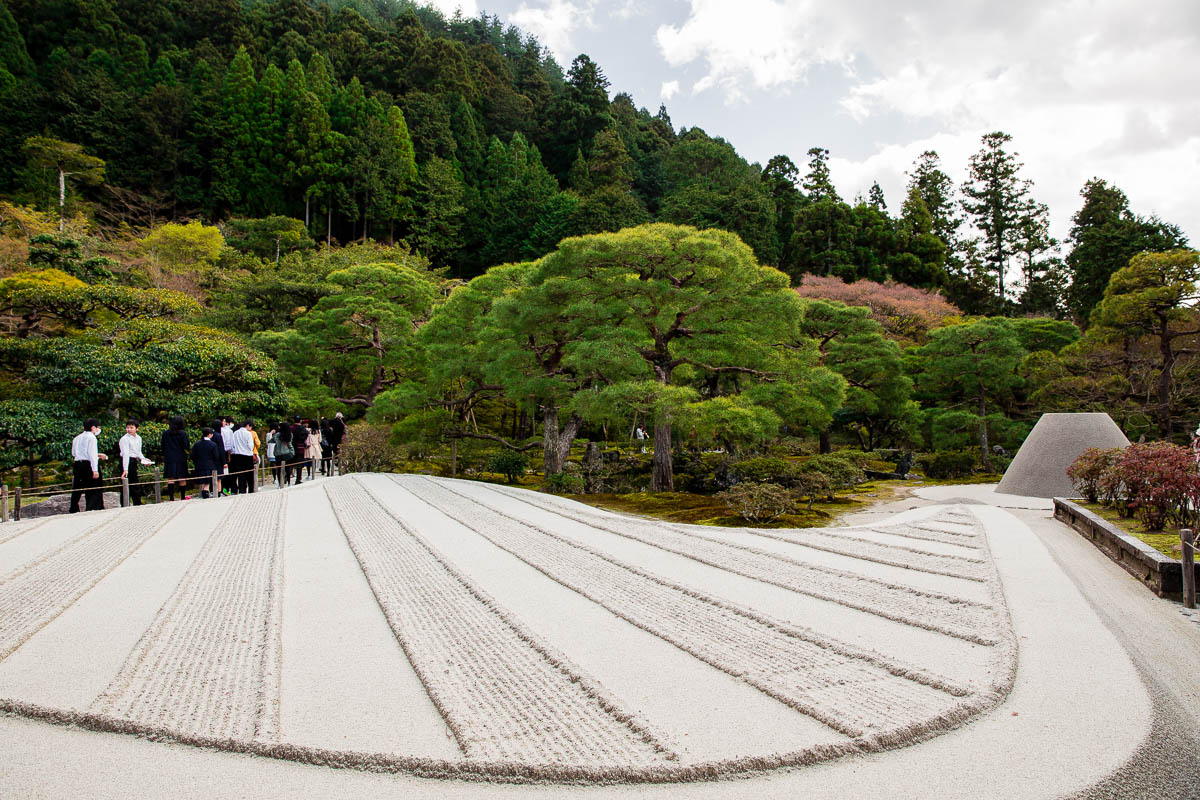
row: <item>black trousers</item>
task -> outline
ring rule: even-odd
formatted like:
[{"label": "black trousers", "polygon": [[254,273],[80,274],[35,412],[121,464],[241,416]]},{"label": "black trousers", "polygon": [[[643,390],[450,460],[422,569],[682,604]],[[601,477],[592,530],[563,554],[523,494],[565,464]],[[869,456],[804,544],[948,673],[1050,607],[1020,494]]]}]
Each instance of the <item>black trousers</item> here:
[{"label": "black trousers", "polygon": [[90,461],[86,460],[76,460],[73,465],[72,493],[70,498],[69,513],[75,513],[79,511],[79,501],[81,495],[85,497],[85,510],[89,511],[103,509],[102,482],[94,477]]},{"label": "black trousers", "polygon": [[127,473],[127,477],[130,485],[129,489],[130,505],[142,505],[142,486],[135,485],[139,479],[138,475],[139,461],[131,457],[128,462]]},{"label": "black trousers", "polygon": [[288,461],[285,471],[284,484],[286,485],[292,482],[292,476],[294,471],[296,485],[302,484],[303,474],[307,462],[303,455],[297,453]]},{"label": "black trousers", "polygon": [[253,492],[252,475],[247,471],[253,469],[254,465],[253,455],[231,455],[229,466],[231,473],[237,473],[232,476],[233,486],[229,487],[235,493],[239,494]]}]

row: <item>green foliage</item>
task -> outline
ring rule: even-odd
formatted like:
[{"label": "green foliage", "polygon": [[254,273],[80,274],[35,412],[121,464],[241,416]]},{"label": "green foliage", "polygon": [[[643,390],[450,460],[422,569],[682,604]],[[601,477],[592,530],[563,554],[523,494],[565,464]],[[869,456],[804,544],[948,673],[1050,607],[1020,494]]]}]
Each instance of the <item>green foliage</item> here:
[{"label": "green foliage", "polygon": [[866,479],[865,475],[859,467],[849,459],[838,454],[815,455],[804,461],[799,468],[801,474],[815,473],[820,475],[828,481],[830,494],[834,491],[852,488]]},{"label": "green foliage", "polygon": [[544,485],[545,491],[555,494],[582,494],[585,488],[585,479],[581,475],[571,472],[562,471],[547,476]]},{"label": "green foliage", "polygon": [[508,449],[504,449],[495,454],[488,463],[489,470],[504,475],[508,483],[514,483],[517,478],[524,475],[529,466],[527,458],[523,453]]},{"label": "green foliage", "polygon": [[977,464],[977,458],[972,452],[938,452],[933,455],[920,457],[917,462],[926,477],[937,480],[945,480],[968,477],[975,472]]},{"label": "green foliage", "polygon": [[796,465],[792,462],[782,458],[760,457],[736,462],[730,469],[731,476],[739,482],[766,483],[772,483],[788,488],[794,486],[798,472]]}]

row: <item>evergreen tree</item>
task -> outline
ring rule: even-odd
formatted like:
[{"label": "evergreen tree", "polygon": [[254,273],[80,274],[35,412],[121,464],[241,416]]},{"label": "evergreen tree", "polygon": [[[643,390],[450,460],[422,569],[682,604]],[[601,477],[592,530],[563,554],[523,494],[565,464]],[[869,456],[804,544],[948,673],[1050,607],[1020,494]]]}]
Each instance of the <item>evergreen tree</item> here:
[{"label": "evergreen tree", "polygon": [[829,151],[823,148],[813,147],[808,150],[809,159],[809,171],[803,183],[803,187],[808,194],[809,200],[814,203],[824,200],[830,200],[836,202],[842,201],[832,183],[828,165]]},{"label": "evergreen tree", "polygon": [[221,117],[218,127],[221,144],[216,163],[213,190],[219,204],[236,212],[253,215],[250,202],[253,191],[252,179],[259,165],[260,149],[259,129],[263,118],[253,66],[246,48],[241,46],[227,70],[221,95]]},{"label": "evergreen tree", "polygon": [[972,156],[969,163],[969,178],[962,187],[964,211],[983,238],[980,251],[985,268],[995,275],[995,293],[1000,309],[1004,310],[1007,300],[1006,274],[1009,260],[1017,253],[1023,215],[1031,208],[1030,181],[1018,177],[1022,164],[1016,160],[1016,154],[1007,152],[1005,147],[1013,138],[1004,132],[993,132],[983,136],[981,150]]},{"label": "evergreen tree", "polygon": [[1153,218],[1146,219],[1136,215],[1130,210],[1127,197],[1119,188],[1094,177],[1082,188],[1083,205],[1073,218],[1073,224],[1068,237],[1073,249],[1066,257],[1066,267],[1071,279],[1068,304],[1076,319],[1082,324],[1086,324],[1093,308],[1099,303],[1112,275],[1127,265],[1133,256],[1144,251],[1164,252],[1187,246],[1187,240],[1178,227]]}]

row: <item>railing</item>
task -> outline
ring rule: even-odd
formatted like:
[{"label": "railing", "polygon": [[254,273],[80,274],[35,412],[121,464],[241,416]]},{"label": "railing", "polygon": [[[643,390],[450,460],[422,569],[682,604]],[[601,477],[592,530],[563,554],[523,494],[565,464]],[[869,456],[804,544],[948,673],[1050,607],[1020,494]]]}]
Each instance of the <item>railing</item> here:
[{"label": "railing", "polygon": [[102,478],[93,486],[74,488],[73,483],[57,483],[26,490],[19,486],[11,490],[5,485],[0,485],[0,523],[21,520],[22,508],[30,498],[49,497],[79,492],[81,496],[96,492],[102,493],[119,491],[121,507],[127,507],[131,504],[132,488],[137,487],[153,487],[154,503],[162,503],[162,487],[164,483],[186,486],[207,483],[207,490],[214,496],[220,494],[221,481],[239,475],[250,475],[250,492],[257,492],[263,484],[273,482],[272,471],[279,471],[290,470],[308,471],[310,478],[317,474],[342,475],[341,457],[333,456],[272,464],[263,458],[250,469],[228,472],[212,471],[211,475],[164,479],[158,466],[154,467],[152,480],[130,482],[127,476]]}]

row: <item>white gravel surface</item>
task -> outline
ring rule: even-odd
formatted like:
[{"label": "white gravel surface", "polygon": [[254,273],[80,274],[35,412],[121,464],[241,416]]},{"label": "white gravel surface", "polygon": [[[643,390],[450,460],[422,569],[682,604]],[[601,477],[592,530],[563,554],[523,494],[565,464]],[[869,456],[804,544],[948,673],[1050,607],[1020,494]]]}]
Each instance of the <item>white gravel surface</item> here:
[{"label": "white gravel surface", "polygon": [[[409,476],[368,475],[319,481],[283,492],[76,516],[0,539],[0,645],[9,642],[0,675],[0,796],[296,797],[500,797],[508,794],[733,797],[1048,797],[1080,794],[1117,774],[1148,741],[1156,719],[1150,693],[1127,653],[1027,525],[998,507],[938,505],[846,529],[750,532],[671,525],[610,514],[551,496],[474,483]],[[48,533],[41,548],[24,540]]]}]

